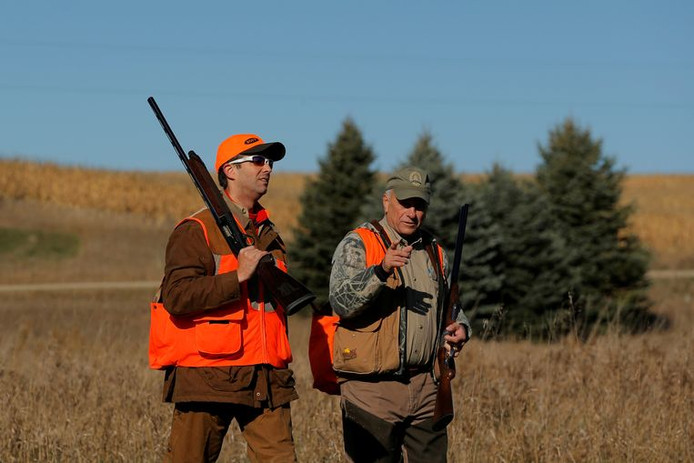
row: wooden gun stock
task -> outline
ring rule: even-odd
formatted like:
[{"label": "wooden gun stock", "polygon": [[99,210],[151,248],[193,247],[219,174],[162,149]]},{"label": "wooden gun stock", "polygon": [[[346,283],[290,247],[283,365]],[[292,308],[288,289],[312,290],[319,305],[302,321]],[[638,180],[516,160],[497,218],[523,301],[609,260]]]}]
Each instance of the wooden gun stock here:
[{"label": "wooden gun stock", "polygon": [[[248,245],[247,237],[240,228],[201,158],[192,151],[185,153],[153,97],[149,97],[147,101],[152,109],[206,205],[211,212],[217,224],[232,252],[237,255],[243,247]],[[256,273],[270,293],[273,300],[286,310],[287,314],[291,315],[310,303],[315,299],[315,295],[304,285],[276,266],[274,259],[271,255],[266,255],[259,261]]]},{"label": "wooden gun stock", "polygon": [[[445,350],[443,338],[437,352],[436,361],[439,367],[440,375],[436,398],[433,422],[433,428],[438,431],[446,427],[453,420],[454,412],[451,383],[456,374],[455,359],[455,348],[451,347],[450,351]],[[469,205],[465,204],[461,207],[459,215],[459,228],[456,243],[454,262],[450,280],[450,288],[445,299],[446,310],[443,319],[442,332],[448,326],[456,321],[460,308],[458,303],[459,299],[459,291],[458,278],[460,265]]]},{"label": "wooden gun stock", "polygon": [[[451,382],[454,378],[456,374],[456,368],[454,358],[454,347],[449,353],[442,344],[437,351],[437,356],[436,360],[439,367],[440,376],[439,381],[436,398],[433,422],[433,429],[440,430],[446,427],[452,420],[454,416]],[[458,284],[452,285],[450,293],[451,295],[450,299],[457,301],[458,294]],[[452,323],[455,319],[450,316],[446,317],[446,326]],[[457,302],[455,307],[448,311],[449,315],[454,311],[457,311]]]}]

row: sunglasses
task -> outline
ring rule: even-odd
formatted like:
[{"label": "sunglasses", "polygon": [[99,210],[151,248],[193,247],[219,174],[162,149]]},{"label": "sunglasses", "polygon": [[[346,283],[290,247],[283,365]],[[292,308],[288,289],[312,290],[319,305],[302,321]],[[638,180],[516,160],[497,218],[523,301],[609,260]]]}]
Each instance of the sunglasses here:
[{"label": "sunglasses", "polygon": [[267,164],[271,168],[273,167],[274,161],[263,156],[257,155],[249,156],[240,157],[236,159],[228,162],[231,164],[240,164],[246,162],[252,162],[256,167],[261,167]]}]

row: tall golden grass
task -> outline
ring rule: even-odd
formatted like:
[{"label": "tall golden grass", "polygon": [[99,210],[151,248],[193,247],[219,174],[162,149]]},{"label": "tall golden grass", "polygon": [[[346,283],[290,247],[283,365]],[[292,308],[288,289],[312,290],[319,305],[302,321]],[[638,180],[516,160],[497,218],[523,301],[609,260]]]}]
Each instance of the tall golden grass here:
[{"label": "tall golden grass", "polygon": [[[673,318],[674,328],[669,332],[628,337],[614,333],[581,343],[569,338],[554,345],[539,345],[526,342],[470,342],[458,360],[459,374],[454,382],[454,399],[457,415],[450,427],[449,460],[453,462],[522,461],[535,462],[599,462],[608,461],[653,462],[692,461],[694,457],[694,315],[693,284],[657,282],[654,296],[661,301],[659,309]],[[147,291],[120,292],[98,291],[85,293],[5,294],[0,312],[0,398],[4,403],[0,416],[0,462],[61,461],[89,462],[98,461],[160,461],[168,438],[172,407],[161,402],[162,372],[147,370]],[[341,431],[338,399],[311,389],[311,377],[306,357],[308,326],[306,317],[293,316],[289,324],[295,359],[293,365],[301,398],[291,406],[298,457],[301,462],[341,462]],[[246,462],[244,441],[235,425],[227,438],[220,461]]]},{"label": "tall golden grass", "polygon": [[[33,200],[55,204],[117,212],[137,213],[161,221],[172,221],[186,216],[200,208],[203,204],[186,173],[160,173],[120,172],[59,166],[54,164],[14,160],[0,160],[0,198]],[[694,266],[694,175],[633,175],[625,177],[623,203],[636,206],[629,229],[639,235],[655,257],[654,268],[688,268]],[[300,210],[300,196],[310,174],[277,172],[273,176],[269,191],[262,202],[270,210],[273,219],[289,241]],[[465,181],[479,181],[480,175],[466,175]]]}]

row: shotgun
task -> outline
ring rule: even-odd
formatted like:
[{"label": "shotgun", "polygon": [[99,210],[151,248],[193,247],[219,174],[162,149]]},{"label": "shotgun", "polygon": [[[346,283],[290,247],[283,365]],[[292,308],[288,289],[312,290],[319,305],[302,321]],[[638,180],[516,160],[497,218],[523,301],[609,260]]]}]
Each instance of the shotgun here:
[{"label": "shotgun", "polygon": [[[192,149],[187,156],[177,139],[153,97],[148,97],[148,102],[196,187],[207,207],[211,211],[216,223],[234,255],[238,256],[241,249],[249,244],[247,236],[239,227],[232,213],[223,198],[221,193],[201,158]],[[272,255],[268,254],[259,261],[256,272],[266,289],[270,291],[271,298],[280,306],[284,308],[289,316],[295,313],[315,299],[315,295],[306,287],[287,273],[278,268]]]},{"label": "shotgun", "polygon": [[[433,422],[433,428],[438,431],[446,427],[452,420],[454,415],[451,384],[451,380],[455,377],[456,372],[454,359],[455,347],[451,346],[450,351],[445,350],[443,339],[437,353],[437,361],[440,372],[440,376],[436,398]],[[446,311],[443,320],[442,330],[456,320],[460,309],[459,302],[459,291],[458,278],[467,219],[469,204],[460,207],[458,226],[458,231],[455,248],[454,261],[450,279],[450,287],[445,300]]]}]

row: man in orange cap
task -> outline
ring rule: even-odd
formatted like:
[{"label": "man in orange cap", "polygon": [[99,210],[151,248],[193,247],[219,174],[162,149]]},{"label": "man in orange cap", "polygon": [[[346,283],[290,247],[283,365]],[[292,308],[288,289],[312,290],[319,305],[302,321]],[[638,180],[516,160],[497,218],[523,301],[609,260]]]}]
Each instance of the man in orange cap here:
[{"label": "man in orange cap", "polygon": [[256,134],[232,135],[219,145],[215,166],[225,199],[237,222],[253,240],[254,245],[243,248],[237,257],[233,255],[208,209],[203,209],[179,223],[170,236],[166,251],[166,262],[160,300],[172,317],[174,328],[169,330],[174,341],[165,347],[150,345],[150,349],[168,349],[166,354],[174,359],[165,367],[164,400],[175,404],[170,439],[164,461],[215,461],[220,453],[224,437],[232,421],[236,420],[246,440],[248,457],[252,461],[296,461],[291,426],[290,401],[297,398],[292,370],[287,368],[292,358],[288,340],[286,313],[267,297],[268,292],[254,275],[260,258],[271,252],[281,267],[287,251],[266,210],[257,202],[267,192],[274,162],[284,158],[286,148],[280,142],[266,143]]}]

